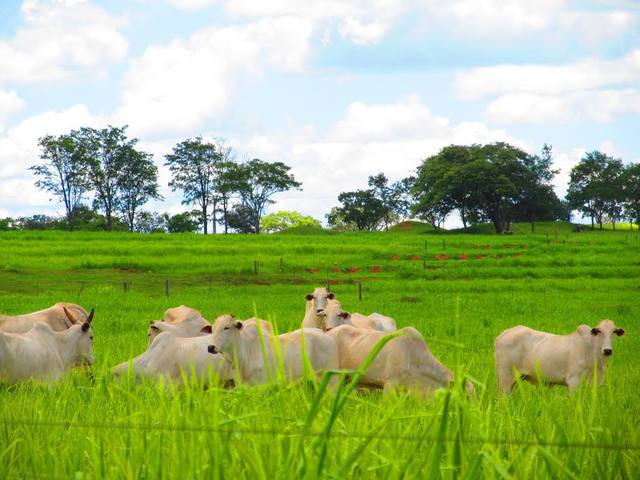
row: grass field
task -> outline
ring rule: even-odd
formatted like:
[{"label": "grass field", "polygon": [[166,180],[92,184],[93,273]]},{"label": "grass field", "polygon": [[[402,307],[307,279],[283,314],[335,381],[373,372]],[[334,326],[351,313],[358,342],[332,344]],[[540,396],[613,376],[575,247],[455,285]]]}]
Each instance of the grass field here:
[{"label": "grass field", "polygon": [[[388,233],[321,235],[202,236],[40,232],[0,232],[0,313],[14,314],[40,309],[62,300],[95,307],[94,336],[96,361],[92,375],[75,371],[59,384],[0,386],[0,478],[389,478],[637,478],[640,465],[640,338],[638,334],[640,303],[640,238],[635,230],[572,233],[570,225],[539,224],[531,235],[529,225],[516,226],[514,235],[436,234],[421,226],[399,227]],[[148,320],[160,318],[167,307],[185,304],[201,310],[208,319],[229,311],[242,319],[256,314],[276,322],[280,331],[297,328],[303,318],[305,294],[328,281],[347,311],[378,312],[394,316],[399,326],[414,325],[424,334],[434,354],[458,374],[475,380],[478,399],[466,399],[458,387],[426,401],[407,395],[354,390],[345,398],[330,393],[319,395],[307,385],[294,384],[227,390],[194,386],[175,389],[150,383],[113,383],[109,368],[145,350]],[[616,342],[605,385],[597,389],[586,384],[571,398],[564,387],[545,388],[522,384],[509,399],[498,398],[493,362],[493,338],[503,329],[519,324],[559,333],[571,333],[581,322],[593,325],[603,318],[611,318],[628,333]],[[358,284],[362,284],[362,300],[358,300]]]}]

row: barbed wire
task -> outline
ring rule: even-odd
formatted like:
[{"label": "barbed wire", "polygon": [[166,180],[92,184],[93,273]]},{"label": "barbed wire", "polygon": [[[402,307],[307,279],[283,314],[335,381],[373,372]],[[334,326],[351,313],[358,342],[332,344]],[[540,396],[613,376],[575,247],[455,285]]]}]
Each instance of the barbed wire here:
[{"label": "barbed wire", "polygon": [[244,434],[250,435],[298,437],[317,437],[326,436],[330,438],[374,440],[389,440],[415,442],[423,442],[446,443],[459,442],[467,444],[532,447],[553,447],[594,450],[640,451],[640,444],[627,444],[596,442],[546,441],[473,437],[457,436],[453,437],[395,434],[378,435],[359,432],[345,432],[291,431],[273,429],[245,428],[227,428],[199,425],[134,424],[118,423],[102,423],[98,422],[78,423],[62,421],[6,420],[1,420],[0,425],[7,427],[35,427],[119,430],[157,431],[172,432],[199,433],[210,433],[230,435]]}]

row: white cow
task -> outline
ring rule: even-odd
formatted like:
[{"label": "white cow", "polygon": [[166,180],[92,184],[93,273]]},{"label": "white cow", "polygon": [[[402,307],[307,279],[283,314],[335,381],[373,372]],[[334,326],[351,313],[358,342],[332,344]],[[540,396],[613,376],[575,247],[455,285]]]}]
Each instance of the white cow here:
[{"label": "white cow", "polygon": [[504,331],[495,339],[495,354],[499,391],[503,394],[510,394],[517,374],[532,383],[544,382],[569,386],[569,391],[574,391],[584,378],[588,378],[594,371],[595,365],[599,384],[604,381],[608,358],[613,353],[612,344],[612,335],[624,336],[624,330],[615,326],[612,320],[603,320],[594,328],[581,324],[575,332],[568,335],[558,335],[534,330],[524,326],[517,326]]},{"label": "white cow", "polygon": [[[181,385],[185,379],[189,381],[195,380],[206,385],[211,379],[215,382],[224,382],[232,379],[232,364],[226,361],[222,355],[212,355],[208,353],[207,348],[211,341],[210,335],[195,337],[178,337],[167,331],[157,335],[147,351],[129,361],[124,362],[113,368],[114,375],[118,379],[130,372],[136,379],[146,377],[146,378],[161,379]],[[205,327],[210,330],[211,326]]]},{"label": "white cow", "polygon": [[338,300],[330,298],[324,311],[318,312],[316,323],[324,326],[324,330],[328,331],[341,325],[351,325],[357,328],[361,328],[387,332],[397,331],[397,327],[394,319],[377,313],[373,313],[367,316],[357,313],[350,314],[342,310],[341,304]]},{"label": "white cow", "polygon": [[192,337],[199,336],[203,328],[211,325],[202,315],[198,310],[182,305],[168,309],[164,314],[162,321],[151,321],[148,330],[148,344],[151,345],[156,336],[163,332],[170,332],[179,337]]},{"label": "white cow", "polygon": [[[401,388],[428,396],[435,389],[448,387],[454,380],[454,374],[434,356],[429,349],[423,336],[414,327],[406,327],[395,332],[398,336],[390,340],[380,351],[361,379],[362,384],[372,386],[383,387],[385,391]],[[391,334],[369,329],[357,328],[350,325],[342,325],[329,330],[328,335],[334,338],[338,346],[340,369],[347,370],[358,370],[380,339]],[[474,392],[471,383],[467,383],[468,394]]]},{"label": "white cow", "polygon": [[306,304],[305,315],[302,324],[303,328],[319,328],[324,330],[323,325],[318,324],[318,319],[316,314],[323,311],[325,308],[329,298],[334,299],[335,295],[332,293],[328,293],[327,289],[323,287],[318,287],[314,289],[313,294],[306,295]]},{"label": "white cow", "polygon": [[[317,328],[305,328],[276,336],[268,331],[262,331],[262,340],[256,325],[249,325],[230,316],[224,316],[216,320],[211,343],[207,350],[213,354],[221,353],[229,361],[234,363],[238,380],[250,385],[263,384],[278,378],[281,372],[287,380],[296,380],[302,378],[307,371],[305,364],[318,376],[325,371],[338,368],[338,354],[335,341]],[[302,356],[305,351],[306,359]]]},{"label": "white cow", "polygon": [[26,333],[36,324],[41,322],[47,324],[55,331],[62,331],[76,324],[84,323],[88,317],[87,313],[81,306],[71,303],[59,302],[49,308],[26,314],[14,316],[8,316],[0,315],[0,332],[15,333]]},{"label": "white cow", "polygon": [[0,333],[0,379],[12,383],[30,379],[35,379],[47,381],[55,381],[74,366],[89,365],[94,364],[93,347],[93,334],[91,326],[92,313],[84,323],[74,325],[64,331],[56,332],[47,323],[37,323],[32,329],[25,333]]}]

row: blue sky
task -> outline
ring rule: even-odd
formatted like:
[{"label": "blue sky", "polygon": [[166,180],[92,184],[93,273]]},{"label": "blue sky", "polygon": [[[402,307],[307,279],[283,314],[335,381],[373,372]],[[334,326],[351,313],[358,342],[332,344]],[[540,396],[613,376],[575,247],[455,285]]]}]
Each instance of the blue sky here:
[{"label": "blue sky", "polygon": [[0,8],[0,216],[63,212],[61,206],[33,187],[33,178],[27,168],[38,160],[37,138],[48,133],[59,134],[84,125],[128,124],[131,135],[140,139],[141,146],[156,156],[165,202],[149,207],[172,212],[183,211],[178,194],[169,191],[162,157],[175,143],[189,137],[224,138],[240,159],[252,157],[288,163],[303,184],[303,191],[281,194],[272,209],[293,209],[321,218],[335,205],[338,192],[365,187],[367,176],[382,171],[394,180],[410,174],[422,159],[448,144],[505,140],[536,153],[546,141],[554,146],[556,167],[562,170],[555,183],[562,195],[569,171],[586,150],[601,149],[628,162],[640,160],[640,3],[621,0],[564,1],[560,0],[368,0],[339,1],[331,0],[139,0],[135,1],[5,0]]}]

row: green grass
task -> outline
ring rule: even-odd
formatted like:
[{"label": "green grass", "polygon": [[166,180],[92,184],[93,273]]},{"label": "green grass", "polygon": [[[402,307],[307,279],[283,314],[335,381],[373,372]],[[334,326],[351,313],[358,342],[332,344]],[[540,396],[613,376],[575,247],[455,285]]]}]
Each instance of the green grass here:
[{"label": "green grass", "polygon": [[[0,478],[438,478],[635,478],[640,464],[640,385],[638,321],[640,302],[640,239],[634,231],[572,233],[568,225],[536,224],[535,236],[524,223],[511,236],[456,234],[405,235],[405,231],[371,234],[227,236],[176,235],[135,235],[123,233],[0,232],[0,312],[12,314],[39,309],[64,299],[97,309],[94,332],[96,361],[92,375],[75,371],[59,384],[0,386]],[[114,384],[109,368],[145,350],[147,321],[160,318],[167,307],[184,304],[200,309],[208,319],[229,311],[241,318],[256,314],[277,322],[280,331],[297,328],[304,314],[304,294],[328,281],[348,311],[379,312],[394,316],[399,326],[413,325],[424,334],[433,353],[459,375],[475,378],[478,399],[465,399],[459,386],[428,401],[405,395],[360,390],[318,393],[307,385],[285,384],[227,390],[194,386],[174,389],[149,382]],[[567,334],[583,323],[592,324],[609,317],[628,332],[616,342],[605,386],[595,389],[585,384],[572,398],[564,387],[545,388],[524,384],[508,399],[498,398],[493,361],[493,338],[504,329],[517,324]],[[358,282],[362,282],[363,300],[358,300]],[[166,279],[170,279],[170,296],[165,295]]]}]

